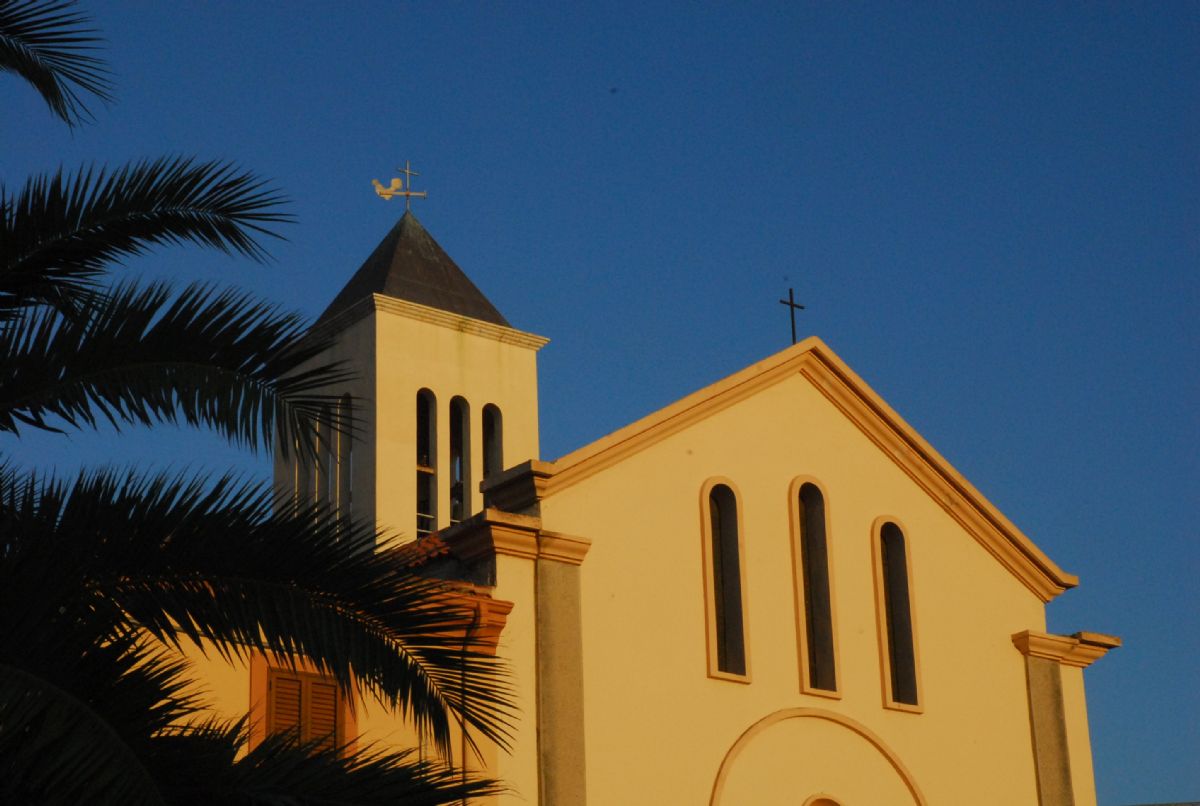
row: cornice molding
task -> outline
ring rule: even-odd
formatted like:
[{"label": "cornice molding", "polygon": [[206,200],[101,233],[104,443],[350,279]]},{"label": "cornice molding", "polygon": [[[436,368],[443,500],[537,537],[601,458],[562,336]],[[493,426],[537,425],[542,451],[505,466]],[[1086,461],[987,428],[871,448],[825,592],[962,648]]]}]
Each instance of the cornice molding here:
[{"label": "cornice molding", "polygon": [[552,467],[549,463],[538,460],[530,460],[488,477],[480,485],[480,489],[484,496],[485,506],[498,508],[507,512],[519,512],[535,510],[539,501],[545,496],[547,483],[552,473]]},{"label": "cornice molding", "polygon": [[310,337],[331,338],[373,312],[384,312],[491,339],[504,343],[516,345],[537,351],[549,342],[548,338],[401,299],[376,293],[368,297],[364,297],[328,319],[314,324],[309,333]]},{"label": "cornice molding", "polygon": [[578,566],[582,564],[591,546],[591,541],[586,538],[567,535],[560,533],[541,531],[538,536],[538,555],[540,559],[550,560]]},{"label": "cornice molding", "polygon": [[499,556],[507,556],[532,560],[546,560],[581,566],[592,542],[586,538],[542,531],[540,518],[488,508],[468,520],[440,533],[439,537],[456,557],[468,562]]},{"label": "cornice molding", "polygon": [[365,317],[374,310],[374,305],[371,299],[364,297],[328,319],[320,320],[313,324],[306,337],[325,338],[333,338],[341,332]]},{"label": "cornice molding", "polygon": [[[376,293],[371,296],[374,311],[390,313],[448,328],[457,331],[469,333],[498,341],[523,347],[536,351],[549,342],[548,338],[464,316],[439,309]],[[357,308],[357,304],[348,309],[347,314]]]},{"label": "cornice molding", "polygon": [[1077,577],[1062,570],[979,492],[820,340],[813,336],[557,460],[548,466],[549,476],[537,481],[537,498],[544,498],[566,489],[652,445],[772,385],[799,374],[805,378],[1023,584],[1045,603],[1079,582]]},{"label": "cornice molding", "polygon": [[463,619],[449,634],[461,636],[468,644],[478,651],[495,654],[500,636],[507,622],[507,617],[514,607],[514,602],[492,598],[490,588],[467,584],[449,589],[441,594],[445,601],[463,613]]},{"label": "cornice molding", "polygon": [[1106,654],[1109,650],[1121,646],[1121,639],[1115,636],[1091,632],[1077,632],[1070,636],[1057,635],[1027,630],[1012,635],[1012,642],[1024,656],[1052,660],[1066,666],[1085,668]]}]

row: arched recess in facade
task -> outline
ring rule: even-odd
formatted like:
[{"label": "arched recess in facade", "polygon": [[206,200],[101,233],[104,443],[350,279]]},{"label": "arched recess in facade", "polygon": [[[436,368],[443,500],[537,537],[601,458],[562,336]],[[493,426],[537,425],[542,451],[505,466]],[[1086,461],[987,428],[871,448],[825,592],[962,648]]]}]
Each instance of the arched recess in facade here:
[{"label": "arched recess in facade", "polygon": [[917,806],[929,805],[913,777],[898,756],[878,735],[857,721],[828,710],[813,708],[788,708],[774,712],[754,723],[743,732],[724,755],[713,785],[708,806],[729,806],[721,801],[725,786],[737,757],[756,737],[771,727],[787,720],[802,719],[823,720],[834,723],[849,730],[864,740],[884,758],[910,793]]}]

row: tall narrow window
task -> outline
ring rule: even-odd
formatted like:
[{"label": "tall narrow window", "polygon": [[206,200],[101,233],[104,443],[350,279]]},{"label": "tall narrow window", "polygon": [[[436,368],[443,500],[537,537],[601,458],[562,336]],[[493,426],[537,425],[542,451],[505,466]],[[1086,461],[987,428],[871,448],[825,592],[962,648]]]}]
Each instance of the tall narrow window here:
[{"label": "tall narrow window", "polygon": [[471,514],[470,464],[470,420],[469,405],[464,398],[456,396],[450,402],[450,520],[452,524],[463,520]]},{"label": "tall narrow window", "polygon": [[715,484],[708,494],[708,523],[706,548],[711,588],[709,606],[710,663],[715,662],[715,671],[743,677],[747,674],[746,662],[739,527],[736,497],[730,487],[724,484]]},{"label": "tall narrow window", "polygon": [[320,449],[319,429],[307,435],[307,443],[305,435],[297,436],[295,443],[295,503],[298,512],[310,511],[315,499],[319,473],[317,456]]},{"label": "tall narrow window", "polygon": [[294,442],[293,450],[294,490],[293,500],[296,511],[299,512],[309,504],[308,489],[311,482],[311,470],[306,451],[301,439],[297,437]]},{"label": "tall narrow window", "polygon": [[332,424],[332,409],[327,405],[321,407],[319,423],[317,427],[317,452],[314,470],[314,499],[322,505],[333,503],[336,481],[336,465],[337,461],[335,437],[336,432]]},{"label": "tall narrow window", "polygon": [[503,468],[503,435],[501,410],[493,404],[486,404],[482,411],[483,453],[483,473],[485,479],[495,473],[500,472]]},{"label": "tall narrow window", "polygon": [[336,433],[337,445],[337,473],[336,496],[338,515],[344,518],[350,517],[353,497],[353,448],[354,436],[352,432],[354,425],[352,398],[347,394],[342,396],[339,405],[340,430]]},{"label": "tall narrow window", "polygon": [[889,673],[890,700],[894,703],[915,706],[919,704],[914,635],[909,584],[908,562],[905,536],[897,524],[889,521],[882,524],[879,535],[879,564],[884,614],[886,647]]},{"label": "tall narrow window", "polygon": [[799,553],[803,597],[804,661],[806,665],[805,688],[828,691],[837,691],[834,639],[824,496],[814,484],[804,482],[799,489],[798,498]]},{"label": "tall narrow window", "polygon": [[436,438],[436,398],[430,390],[422,389],[417,393],[416,408],[416,528],[418,538],[427,535],[436,529],[437,515]]}]

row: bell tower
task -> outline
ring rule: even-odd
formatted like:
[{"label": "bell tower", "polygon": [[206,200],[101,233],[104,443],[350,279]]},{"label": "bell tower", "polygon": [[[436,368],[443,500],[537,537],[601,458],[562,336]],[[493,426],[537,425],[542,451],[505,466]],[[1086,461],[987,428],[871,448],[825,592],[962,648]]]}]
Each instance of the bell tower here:
[{"label": "bell tower", "polygon": [[305,500],[326,500],[360,519],[374,520],[384,530],[410,541],[465,519],[483,508],[479,484],[494,472],[539,456],[536,354],[548,339],[514,329],[409,211],[405,212],[321,315],[313,328],[334,342],[320,360],[342,363],[355,377],[336,391],[351,412],[357,432],[353,441],[337,433],[320,435],[317,464],[276,457],[275,484]]}]

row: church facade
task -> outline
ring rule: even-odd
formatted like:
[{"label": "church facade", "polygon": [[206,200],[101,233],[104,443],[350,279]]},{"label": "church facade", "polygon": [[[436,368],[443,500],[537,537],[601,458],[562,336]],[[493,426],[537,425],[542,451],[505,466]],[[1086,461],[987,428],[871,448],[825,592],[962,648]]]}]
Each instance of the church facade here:
[{"label": "church facade", "polygon": [[[337,337],[329,358],[350,363],[357,376],[344,390],[362,434],[321,479],[280,458],[275,482],[302,495],[324,496],[423,547],[417,561],[427,573],[471,583],[482,619],[514,673],[521,715],[511,752],[484,749],[483,766],[512,789],[495,804],[709,804],[713,806],[1095,805],[1082,670],[1120,641],[1088,631],[1066,636],[1046,633],[1045,604],[1077,583],[963,478],[820,339],[807,339],[552,462],[539,458],[536,356],[546,339],[513,328],[408,212],[333,301],[317,325]],[[395,719],[363,703],[346,705],[338,733],[387,742],[412,741]],[[262,714],[266,668],[251,671],[251,711]]]}]

